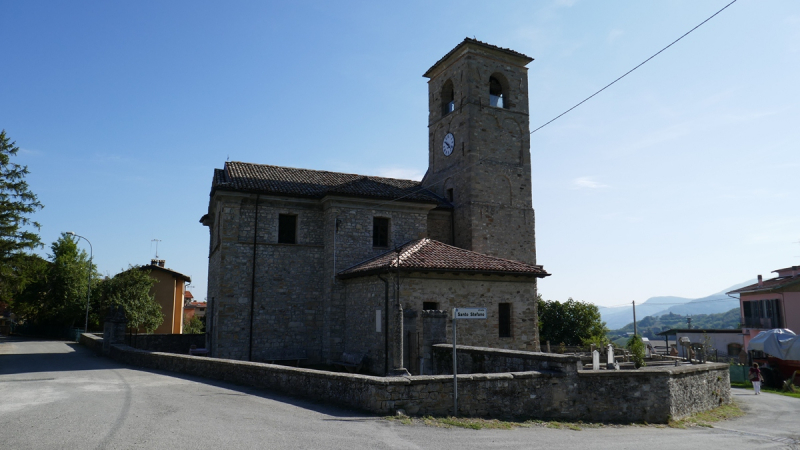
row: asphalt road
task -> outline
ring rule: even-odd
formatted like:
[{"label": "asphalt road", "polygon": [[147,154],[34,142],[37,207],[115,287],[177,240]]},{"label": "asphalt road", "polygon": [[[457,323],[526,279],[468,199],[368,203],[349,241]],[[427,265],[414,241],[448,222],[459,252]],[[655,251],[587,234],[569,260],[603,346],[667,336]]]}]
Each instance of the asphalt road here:
[{"label": "asphalt road", "polygon": [[163,372],[136,369],[96,356],[79,345],[70,342],[8,339],[0,338],[0,449],[56,449],[119,448],[176,449],[221,448],[306,449],[329,448],[356,449],[491,449],[495,448],[602,449],[735,449],[800,448],[800,400],[766,393],[756,397],[751,391],[734,390],[734,398],[748,414],[742,418],[719,423],[713,428],[678,429],[632,426],[598,428],[575,431],[567,429],[521,428],[510,430],[476,430],[406,425],[378,417],[249,388]]}]

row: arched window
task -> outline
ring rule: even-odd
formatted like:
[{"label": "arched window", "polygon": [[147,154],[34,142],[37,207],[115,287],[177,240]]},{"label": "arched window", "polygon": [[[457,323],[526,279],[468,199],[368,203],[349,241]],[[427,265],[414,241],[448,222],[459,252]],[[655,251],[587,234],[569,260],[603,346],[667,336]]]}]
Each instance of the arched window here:
[{"label": "arched window", "polygon": [[501,84],[500,80],[494,76],[492,76],[489,81],[490,105],[491,107],[505,108],[503,84]]},{"label": "arched window", "polygon": [[447,80],[443,86],[441,94],[442,110],[442,117],[454,111],[455,107],[454,96],[454,91],[453,84],[451,80]]}]

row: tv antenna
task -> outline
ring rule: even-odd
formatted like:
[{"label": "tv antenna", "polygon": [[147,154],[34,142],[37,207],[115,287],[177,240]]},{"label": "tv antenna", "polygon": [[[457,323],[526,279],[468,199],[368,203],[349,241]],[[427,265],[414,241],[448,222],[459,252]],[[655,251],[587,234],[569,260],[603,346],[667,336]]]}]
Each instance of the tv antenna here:
[{"label": "tv antenna", "polygon": [[159,239],[152,239],[151,242],[151,250],[152,252],[153,242],[155,242],[156,251],[155,252],[155,259],[158,259],[158,243],[162,241]]}]

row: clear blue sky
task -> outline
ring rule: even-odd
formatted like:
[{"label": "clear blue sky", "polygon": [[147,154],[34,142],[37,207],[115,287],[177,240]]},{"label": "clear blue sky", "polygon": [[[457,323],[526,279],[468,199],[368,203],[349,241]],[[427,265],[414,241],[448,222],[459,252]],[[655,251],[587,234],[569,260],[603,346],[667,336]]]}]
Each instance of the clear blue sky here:
[{"label": "clear blue sky", "polygon": [[[525,53],[536,59],[529,66],[531,125],[534,129],[622,74],[726,5],[729,1],[441,1],[395,2],[21,1],[0,0],[0,126],[22,149],[16,161],[30,166],[29,184],[46,207],[35,216],[47,245],[68,229],[91,239],[99,270],[112,275],[131,264],[147,263],[153,255],[151,239],[160,239],[159,254],[171,268],[192,276],[195,297],[206,296],[208,232],[197,220],[206,212],[212,172],[227,160],[420,179],[427,166],[427,68],[467,36]],[[797,205],[800,129],[800,2],[792,0],[740,0],[704,26],[608,90],[532,136],[533,204],[536,211],[538,261],[553,275],[539,284],[545,299],[574,298],[609,306],[658,295],[703,296],[778,268],[800,263],[800,209]]]}]

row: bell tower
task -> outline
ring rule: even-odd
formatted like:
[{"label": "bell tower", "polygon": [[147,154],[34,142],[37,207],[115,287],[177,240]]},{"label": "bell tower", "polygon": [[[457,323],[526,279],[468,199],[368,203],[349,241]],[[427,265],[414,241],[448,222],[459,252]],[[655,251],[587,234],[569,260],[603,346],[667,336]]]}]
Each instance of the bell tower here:
[{"label": "bell tower", "polygon": [[533,59],[520,53],[467,38],[431,67],[424,75],[429,81],[429,167],[422,183],[430,190],[454,203],[454,246],[498,257],[535,264],[534,212],[532,208],[527,66]]}]

